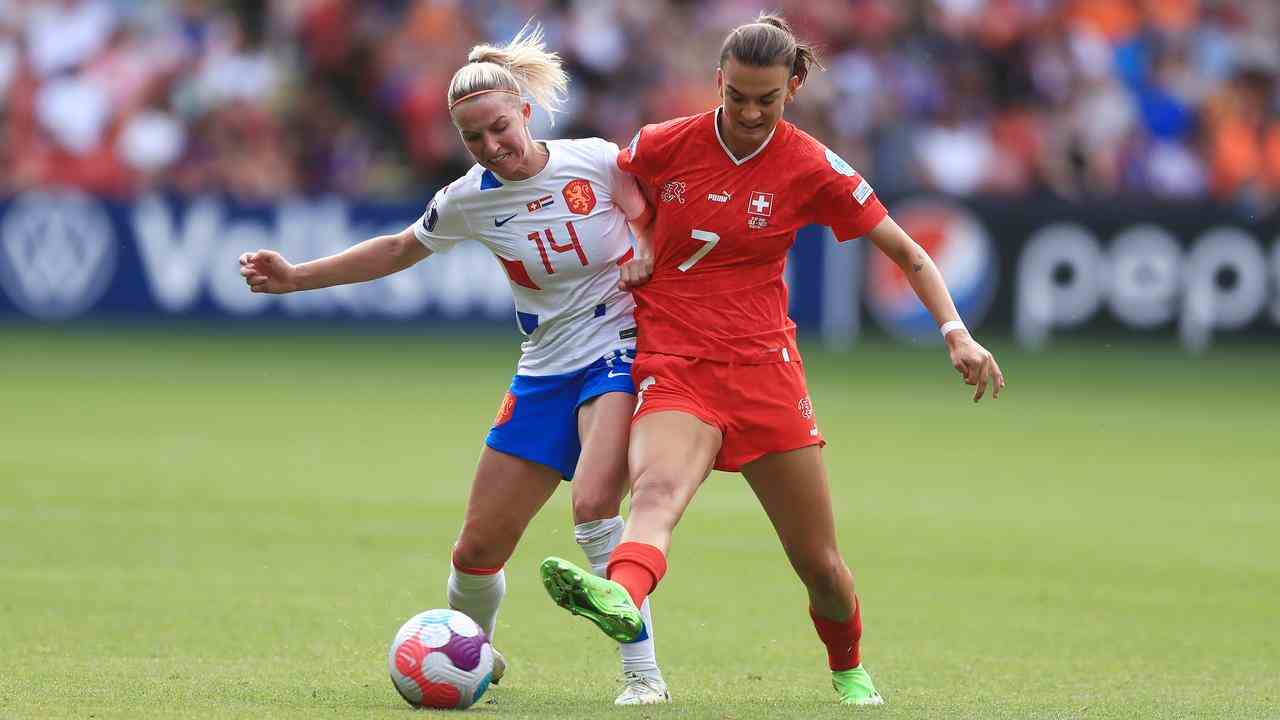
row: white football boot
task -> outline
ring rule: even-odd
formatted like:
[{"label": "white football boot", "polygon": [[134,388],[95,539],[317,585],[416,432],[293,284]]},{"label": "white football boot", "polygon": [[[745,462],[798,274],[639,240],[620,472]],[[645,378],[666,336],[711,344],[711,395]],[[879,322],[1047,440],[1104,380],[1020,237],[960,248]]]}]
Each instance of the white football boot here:
[{"label": "white football boot", "polygon": [[491,681],[494,685],[498,684],[505,674],[507,667],[504,657],[500,652],[493,648],[493,667],[491,673]]},{"label": "white football boot", "polygon": [[648,705],[669,703],[671,698],[664,680],[658,672],[646,673],[627,671],[624,675],[624,688],[615,701],[615,705]]}]

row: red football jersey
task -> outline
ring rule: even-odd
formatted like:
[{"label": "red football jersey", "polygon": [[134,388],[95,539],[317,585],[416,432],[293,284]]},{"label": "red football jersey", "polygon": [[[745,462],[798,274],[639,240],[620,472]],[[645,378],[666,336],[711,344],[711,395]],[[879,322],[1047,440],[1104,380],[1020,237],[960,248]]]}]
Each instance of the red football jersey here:
[{"label": "red football jersey", "polygon": [[618,156],[619,168],[637,177],[656,201],[653,235],[654,271],[649,282],[635,290],[638,350],[741,363],[760,363],[799,360],[794,324],[787,314],[788,302],[783,277],[786,256],[799,228],[809,224],[831,225],[839,241],[862,237],[884,218],[887,212],[867,182],[836,154],[791,124],[781,120],[768,140],[751,156],[735,160],[718,133],[717,110],[644,127]]}]

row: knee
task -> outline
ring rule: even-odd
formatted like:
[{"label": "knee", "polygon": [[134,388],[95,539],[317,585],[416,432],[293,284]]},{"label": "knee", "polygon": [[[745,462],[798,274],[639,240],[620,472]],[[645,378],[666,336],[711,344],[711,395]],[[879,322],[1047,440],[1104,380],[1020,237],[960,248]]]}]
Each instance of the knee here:
[{"label": "knee", "polygon": [[619,515],[621,498],[608,493],[590,492],[579,493],[575,492],[572,499],[572,516],[575,524],[612,518]]},{"label": "knee", "polygon": [[491,569],[503,567],[509,559],[513,548],[504,543],[485,538],[465,526],[452,551],[452,562],[455,567],[466,569]]},{"label": "knee", "polygon": [[605,520],[617,517],[622,505],[622,498],[627,492],[627,484],[626,475],[621,472],[617,474],[596,474],[591,477],[581,477],[573,478],[573,524],[590,523],[591,520]]},{"label": "knee", "polygon": [[823,596],[842,595],[852,591],[852,574],[837,550],[831,548],[799,558],[793,563],[795,570],[803,583],[810,592]]}]

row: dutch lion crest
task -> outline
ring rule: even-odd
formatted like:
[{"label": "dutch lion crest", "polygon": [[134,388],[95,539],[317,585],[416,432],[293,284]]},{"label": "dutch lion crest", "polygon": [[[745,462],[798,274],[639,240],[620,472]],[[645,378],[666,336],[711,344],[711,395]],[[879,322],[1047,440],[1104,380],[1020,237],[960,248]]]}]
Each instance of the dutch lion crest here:
[{"label": "dutch lion crest", "polygon": [[575,214],[588,215],[596,205],[596,198],[589,181],[580,178],[571,181],[562,189],[562,195],[568,208]]}]

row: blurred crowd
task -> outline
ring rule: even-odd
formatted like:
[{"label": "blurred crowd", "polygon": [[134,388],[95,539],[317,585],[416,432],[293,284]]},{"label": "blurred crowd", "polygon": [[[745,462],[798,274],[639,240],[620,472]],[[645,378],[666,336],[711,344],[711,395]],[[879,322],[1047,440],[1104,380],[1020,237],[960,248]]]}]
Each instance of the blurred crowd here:
[{"label": "blurred crowd", "polygon": [[783,11],[802,37],[817,44],[827,71],[813,74],[786,116],[837,151],[887,193],[929,189],[961,196],[1201,199],[1268,207],[1280,199],[1280,3],[1275,0],[782,0],[766,4],[741,0],[221,0],[0,0],[0,197],[38,185],[72,185],[119,198],[154,189],[180,193],[226,193],[251,203],[293,194],[334,193],[369,199],[417,199],[471,165],[445,110],[446,84],[473,44],[508,40],[532,16],[544,25],[549,46],[563,54],[572,78],[571,102],[553,126],[538,113],[536,134],[542,138],[598,135],[624,144],[640,125],[715,107],[714,69],[724,33],[766,7]]}]

